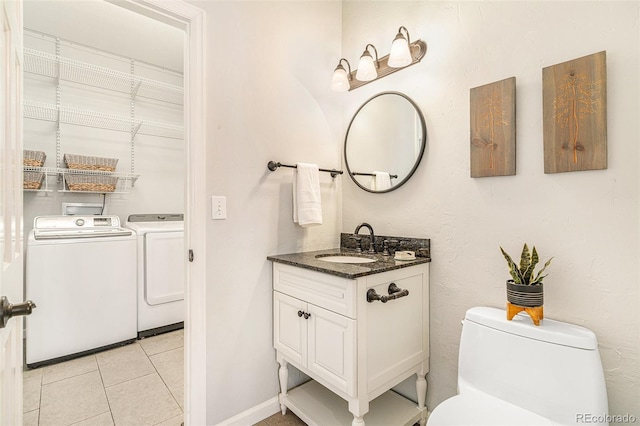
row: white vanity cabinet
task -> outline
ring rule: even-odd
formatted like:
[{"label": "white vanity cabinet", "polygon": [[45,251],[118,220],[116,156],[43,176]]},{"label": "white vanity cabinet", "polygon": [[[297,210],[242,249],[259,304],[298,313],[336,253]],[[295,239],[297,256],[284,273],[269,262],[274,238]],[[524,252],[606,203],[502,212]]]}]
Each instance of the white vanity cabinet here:
[{"label": "white vanity cabinet", "polygon": [[[281,390],[279,399],[283,413],[289,408],[309,425],[371,425],[389,426],[411,425],[419,421],[423,425],[426,420],[425,401],[429,354],[429,262],[378,273],[350,278],[281,263],[273,262],[274,338]],[[389,389],[412,376],[416,375],[417,404]],[[310,376],[313,380],[291,389],[287,389],[288,363]],[[392,297],[385,303],[379,300],[367,301],[367,293],[372,289],[380,296]]]}]

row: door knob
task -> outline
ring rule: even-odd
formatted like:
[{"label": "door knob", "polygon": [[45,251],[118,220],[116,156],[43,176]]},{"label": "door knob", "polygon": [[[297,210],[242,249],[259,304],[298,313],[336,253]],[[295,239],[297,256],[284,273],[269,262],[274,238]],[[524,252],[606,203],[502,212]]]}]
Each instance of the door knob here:
[{"label": "door knob", "polygon": [[4,328],[10,318],[14,316],[29,315],[33,312],[31,311],[37,306],[31,300],[27,300],[26,302],[14,305],[10,303],[6,297],[2,296],[0,299],[0,328]]}]

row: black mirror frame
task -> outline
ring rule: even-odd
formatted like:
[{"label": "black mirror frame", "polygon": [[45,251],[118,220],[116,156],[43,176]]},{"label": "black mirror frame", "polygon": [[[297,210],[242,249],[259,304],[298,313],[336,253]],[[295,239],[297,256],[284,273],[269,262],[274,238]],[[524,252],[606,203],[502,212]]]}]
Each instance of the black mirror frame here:
[{"label": "black mirror frame", "polygon": [[[421,161],[426,147],[427,139],[427,134],[425,120],[421,111],[417,104],[410,98],[403,93],[391,91],[377,93],[362,104],[355,113],[351,120],[346,132],[344,144],[344,159],[347,170],[350,177],[356,185],[367,192],[376,193],[386,193],[397,189],[407,182],[415,172]],[[420,152],[411,170],[403,180],[387,189],[379,191],[373,190],[363,185],[357,181],[350,168],[347,156],[347,145],[349,133],[352,125],[358,114],[368,103],[383,95],[397,95],[402,97],[408,101],[414,108],[420,119],[422,134],[422,140]]]}]

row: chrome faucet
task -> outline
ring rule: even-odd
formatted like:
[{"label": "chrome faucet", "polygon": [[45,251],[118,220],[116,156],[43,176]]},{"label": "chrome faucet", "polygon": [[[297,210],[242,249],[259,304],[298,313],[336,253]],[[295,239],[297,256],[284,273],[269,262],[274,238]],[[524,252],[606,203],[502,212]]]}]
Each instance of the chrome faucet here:
[{"label": "chrome faucet", "polygon": [[368,229],[370,233],[370,246],[368,252],[371,253],[376,253],[374,243],[375,237],[373,229],[371,225],[367,223],[360,223],[355,229],[354,234],[357,235],[362,227],[365,226],[363,227],[369,228]]}]

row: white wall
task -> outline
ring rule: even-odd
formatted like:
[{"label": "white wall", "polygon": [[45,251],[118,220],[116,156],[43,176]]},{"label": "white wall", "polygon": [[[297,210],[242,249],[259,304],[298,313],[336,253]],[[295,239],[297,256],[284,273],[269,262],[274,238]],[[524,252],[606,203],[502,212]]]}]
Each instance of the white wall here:
[{"label": "white wall", "polygon": [[341,224],[341,187],[344,177],[332,180],[329,174],[321,174],[323,225],[304,229],[292,222],[291,184],[294,171],[284,168],[271,173],[266,166],[270,159],[284,163],[311,162],[326,168],[339,167],[341,162],[341,96],[328,90],[332,73],[339,58],[341,30],[341,2],[215,1],[211,2],[192,1],[207,12],[207,101],[208,111],[207,182],[209,195],[227,195],[227,220],[211,221],[206,230],[208,243],[207,321],[208,397],[207,424],[216,424],[256,405],[274,398],[278,391],[277,365],[272,344],[272,296],[271,263],[265,259],[268,255],[337,246]]},{"label": "white wall", "polygon": [[[367,42],[375,44],[381,55],[387,54],[399,25],[407,26],[412,38],[427,41],[428,51],[421,63],[344,95],[343,130],[358,106],[375,93],[390,90],[402,91],[417,102],[427,119],[428,144],[423,162],[409,183],[389,194],[371,194],[357,188],[347,177],[343,182],[343,232],[350,232],[361,220],[371,223],[377,233],[431,238],[431,367],[427,402],[430,409],[456,392],[457,356],[461,321],[467,308],[478,305],[504,307],[507,266],[499,251],[499,246],[518,254],[523,242],[534,243],[543,258],[555,257],[545,284],[545,316],[586,326],[596,333],[600,347],[612,415],[630,413],[640,419],[639,304],[639,158],[640,69],[639,4],[635,2],[372,2],[347,1],[343,3],[343,54],[354,65]],[[543,171],[542,120],[542,68],[603,50],[607,50],[608,96],[608,170],[544,175]],[[517,108],[517,176],[473,179],[469,177],[469,89],[516,75]]]}]

